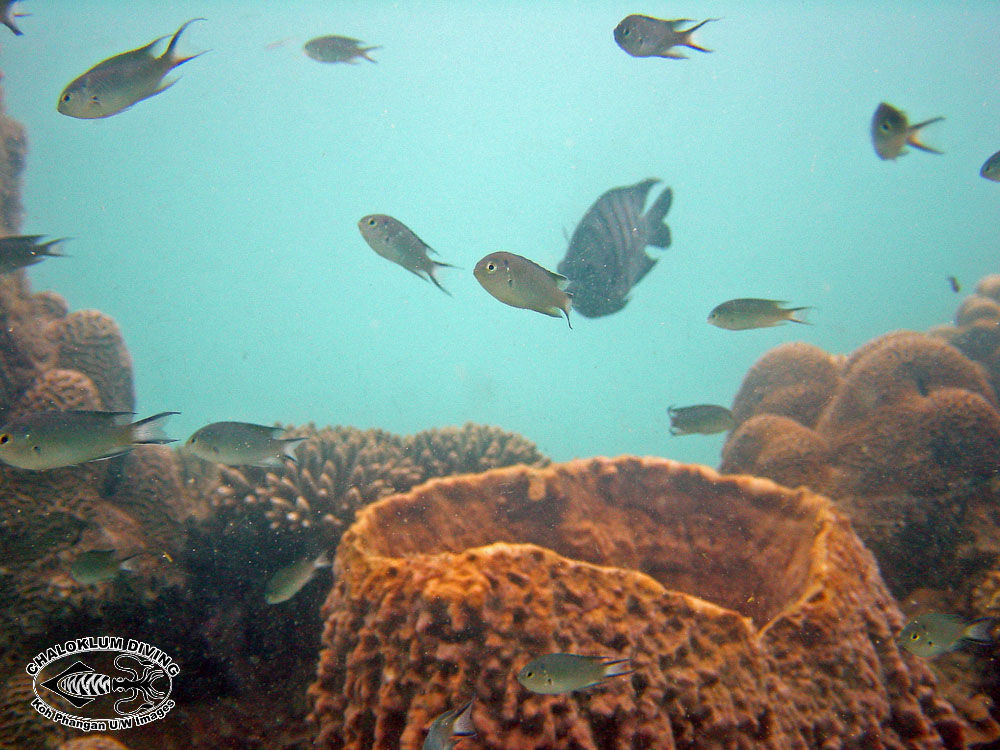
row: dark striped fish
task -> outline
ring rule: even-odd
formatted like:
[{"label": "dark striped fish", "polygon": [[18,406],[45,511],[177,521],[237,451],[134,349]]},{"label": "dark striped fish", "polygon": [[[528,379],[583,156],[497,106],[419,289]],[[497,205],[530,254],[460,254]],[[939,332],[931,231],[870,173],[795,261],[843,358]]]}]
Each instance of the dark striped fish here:
[{"label": "dark striped fish", "polygon": [[649,190],[660,180],[647,179],[633,185],[615,188],[604,193],[589,209],[573,233],[566,254],[558,266],[558,272],[570,279],[566,291],[572,295],[574,308],[586,317],[599,317],[617,312],[626,305],[631,290],[657,262],[644,251],[647,245],[662,248],[669,247],[671,240],[670,230],[663,221],[671,205],[672,191],[666,187],[645,214],[643,210]]}]

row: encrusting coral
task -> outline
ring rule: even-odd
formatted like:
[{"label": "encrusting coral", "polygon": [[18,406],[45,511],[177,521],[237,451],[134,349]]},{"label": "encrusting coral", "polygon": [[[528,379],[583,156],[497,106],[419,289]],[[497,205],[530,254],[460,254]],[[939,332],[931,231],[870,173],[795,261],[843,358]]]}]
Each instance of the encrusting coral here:
[{"label": "encrusting coral", "polygon": [[[343,538],[336,557],[336,582],[324,609],[326,621],[318,680],[310,689],[320,748],[418,748],[434,716],[471,698],[478,745],[485,748],[753,747],[774,749],[843,747],[966,748],[964,723],[936,693],[924,662],[898,650],[894,638],[903,622],[869,554],[831,503],[805,490],[791,491],[759,478],[720,476],[711,470],[658,459],[625,458],[577,461],[540,469],[517,467],[433,481],[365,507]],[[534,656],[559,651],[632,658],[633,673],[569,695],[541,696],[529,693],[515,681],[515,672]]]}]

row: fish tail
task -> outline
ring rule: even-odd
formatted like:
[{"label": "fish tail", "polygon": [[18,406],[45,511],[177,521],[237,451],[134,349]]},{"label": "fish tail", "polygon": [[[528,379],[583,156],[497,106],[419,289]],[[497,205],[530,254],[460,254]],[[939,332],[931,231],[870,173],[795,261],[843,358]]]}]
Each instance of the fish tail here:
[{"label": "fish tail", "polygon": [[636,670],[631,668],[631,660],[627,658],[622,659],[612,659],[608,660],[603,663],[603,677],[607,678],[629,674]]},{"label": "fish tail", "polygon": [[131,444],[163,444],[176,441],[166,436],[162,431],[162,423],[166,418],[180,412],[162,412],[130,424]]},{"label": "fish tail", "polygon": [[434,273],[434,268],[437,266],[442,266],[453,267],[448,264],[440,263],[436,263],[436,266],[432,266],[430,270],[427,271],[427,278],[438,288],[449,296],[452,296],[450,292],[440,284]]},{"label": "fish tail", "polygon": [[661,193],[646,213],[645,216],[648,228],[648,244],[661,248],[668,248],[671,243],[671,235],[669,227],[663,222],[670,209],[672,202],[672,190],[668,186]]},{"label": "fish tail", "polygon": [[40,244],[34,250],[39,254],[54,257],[66,257],[64,253],[59,252],[55,249],[69,238],[60,238],[58,239],[50,240]]},{"label": "fish tail", "polygon": [[962,639],[978,643],[989,644],[994,642],[994,638],[992,632],[994,628],[998,623],[997,618],[989,617],[984,617],[972,621],[965,629],[962,634]]},{"label": "fish tail", "polygon": [[178,41],[183,31],[191,24],[197,21],[204,21],[208,19],[198,17],[191,19],[183,24],[173,35],[162,58],[171,62],[171,68],[176,67],[204,53],[204,52],[181,58],[175,58],[173,54]]},{"label": "fish tail", "polygon": [[462,708],[458,710],[455,721],[452,728],[452,735],[462,737],[475,735],[476,731],[472,718],[471,713],[473,702],[471,699]]},{"label": "fish tail", "polygon": [[288,438],[281,441],[283,444],[283,456],[295,462],[297,458],[295,454],[295,450],[301,442],[302,443],[308,438],[304,437],[298,437],[296,438]]},{"label": "fish tail", "polygon": [[569,328],[572,329],[570,318],[570,312],[573,306],[572,300],[573,298],[573,293],[565,292],[566,299],[562,308],[566,318]]},{"label": "fish tail", "polygon": [[716,18],[707,18],[693,27],[684,31],[684,35],[682,45],[696,50],[708,53],[712,52],[712,50],[702,47],[694,43],[692,36],[695,31],[696,31],[709,22],[720,20]]},{"label": "fish tail", "polygon": [[944,117],[936,117],[911,126],[909,129],[906,142],[915,148],[929,153],[942,154],[943,152],[927,145],[920,141],[920,137],[919,131],[923,128],[931,124],[944,120]]},{"label": "fish tail", "polygon": [[[783,311],[787,314],[787,321],[808,325],[812,325],[806,318],[805,312],[813,308],[805,306],[803,307],[790,308]],[[803,312],[803,314],[797,317],[793,314],[797,312]]]},{"label": "fish tail", "polygon": [[381,48],[381,46],[371,46],[373,47],[359,48],[359,52],[360,56],[369,61],[373,63],[377,63],[378,61],[370,57],[369,57],[367,53]]}]

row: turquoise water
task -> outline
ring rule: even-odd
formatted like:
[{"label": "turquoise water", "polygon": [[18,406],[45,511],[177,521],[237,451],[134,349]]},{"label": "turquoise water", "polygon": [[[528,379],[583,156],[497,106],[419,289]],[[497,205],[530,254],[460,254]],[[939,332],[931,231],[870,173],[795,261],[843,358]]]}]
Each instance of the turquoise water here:
[{"label": "turquoise water", "polygon": [[[554,459],[631,452],[716,464],[723,436],[670,438],[666,406],[705,402],[729,404],[747,368],[770,347],[798,338],[843,353],[890,329],[929,327],[949,320],[960,299],[948,286],[950,274],[966,284],[997,270],[1000,185],[978,177],[980,164],[1000,147],[998,16],[993,3],[810,3],[703,2],[690,7],[612,3],[306,2],[256,4],[202,1],[113,3],[24,3],[23,37],[3,36],[1,58],[7,111],[29,131],[22,231],[72,237],[68,259],[48,261],[29,270],[34,287],[63,293],[72,309],[99,308],[118,320],[134,360],[139,412],[179,410],[170,427],[178,439],[215,420],[376,426],[402,433],[473,420],[524,433]],[[668,221],[675,239],[621,313],[566,322],[502,305],[480,288],[470,270],[485,253],[508,249],[554,269],[566,249],[566,237],[600,193],[653,175],[676,192]],[[180,52],[212,51],[182,67],[176,87],[108,120],[78,121],[55,112],[63,86],[101,59],[148,42],[197,15],[207,19],[184,32]],[[690,60],[632,59],[615,45],[610,31],[628,12],[722,18],[695,35],[713,54],[689,51]],[[397,216],[459,270],[442,269],[439,276],[452,298],[371,252],[355,226],[361,215],[379,212]],[[812,307],[811,325],[736,332],[712,328],[704,319],[718,302],[740,296],[773,297]],[[919,120],[945,115],[922,135],[944,156],[913,152],[894,163],[878,160],[868,138],[869,118],[883,99]],[[344,34],[377,46],[377,64],[323,65],[302,55],[301,44],[320,34]]]}]

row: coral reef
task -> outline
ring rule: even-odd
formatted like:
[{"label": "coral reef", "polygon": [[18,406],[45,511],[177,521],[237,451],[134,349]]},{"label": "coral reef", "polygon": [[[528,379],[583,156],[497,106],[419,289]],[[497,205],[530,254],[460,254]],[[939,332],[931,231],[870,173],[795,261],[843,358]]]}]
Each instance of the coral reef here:
[{"label": "coral reef", "polygon": [[[326,621],[318,680],[310,689],[320,748],[417,748],[432,718],[472,696],[478,744],[484,748],[741,747],[857,747],[965,748],[966,725],[937,695],[924,662],[898,650],[893,637],[903,622],[869,554],[831,503],[805,490],[791,491],[759,478],[720,476],[711,470],[658,459],[622,458],[570,462],[541,469],[518,467],[433,481],[365,507],[343,538],[336,557],[336,582],[324,609]],[[513,677],[530,658],[554,650],[631,657],[635,673],[568,696],[540,696],[527,693]]]},{"label": "coral reef", "polygon": [[957,310],[954,326],[941,326],[930,332],[950,343],[971,359],[979,363],[986,369],[995,392],[1000,393],[1000,274],[985,277],[978,282],[974,294],[966,298]]}]

